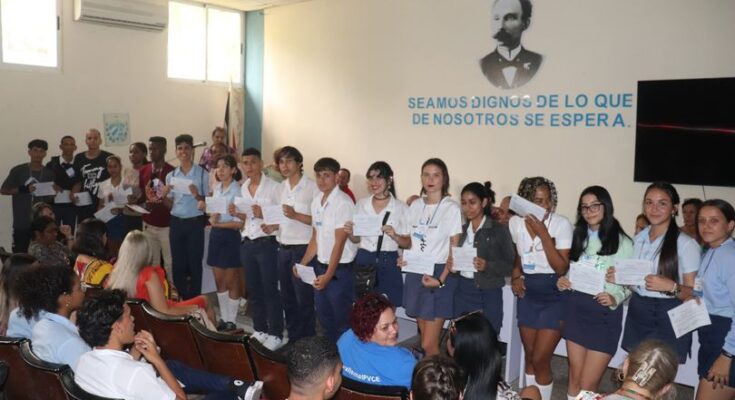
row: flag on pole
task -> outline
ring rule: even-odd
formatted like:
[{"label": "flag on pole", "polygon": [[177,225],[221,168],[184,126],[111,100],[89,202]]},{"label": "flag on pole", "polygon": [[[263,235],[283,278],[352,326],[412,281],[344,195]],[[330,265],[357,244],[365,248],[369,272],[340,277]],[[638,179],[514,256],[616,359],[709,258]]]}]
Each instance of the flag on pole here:
[{"label": "flag on pole", "polygon": [[228,90],[228,93],[225,112],[224,121],[223,127],[225,131],[225,141],[228,146],[230,146],[231,145],[229,137],[229,125],[230,103],[230,93]]}]

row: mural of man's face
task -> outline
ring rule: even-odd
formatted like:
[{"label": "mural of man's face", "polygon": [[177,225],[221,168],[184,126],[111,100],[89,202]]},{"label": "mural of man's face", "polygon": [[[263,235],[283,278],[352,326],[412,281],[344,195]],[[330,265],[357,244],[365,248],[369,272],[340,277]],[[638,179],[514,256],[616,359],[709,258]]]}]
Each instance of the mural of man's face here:
[{"label": "mural of man's face", "polygon": [[513,49],[519,45],[523,31],[527,28],[527,24],[524,22],[522,8],[519,0],[497,0],[493,7],[492,12],[491,30],[493,38],[497,40],[499,45]]}]

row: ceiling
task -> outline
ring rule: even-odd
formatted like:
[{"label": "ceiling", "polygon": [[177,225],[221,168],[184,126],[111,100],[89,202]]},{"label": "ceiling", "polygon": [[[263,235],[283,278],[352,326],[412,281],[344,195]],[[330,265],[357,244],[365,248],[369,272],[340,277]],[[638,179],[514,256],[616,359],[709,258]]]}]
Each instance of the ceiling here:
[{"label": "ceiling", "polygon": [[309,0],[194,0],[199,2],[245,11],[249,11],[297,3],[301,2]]}]

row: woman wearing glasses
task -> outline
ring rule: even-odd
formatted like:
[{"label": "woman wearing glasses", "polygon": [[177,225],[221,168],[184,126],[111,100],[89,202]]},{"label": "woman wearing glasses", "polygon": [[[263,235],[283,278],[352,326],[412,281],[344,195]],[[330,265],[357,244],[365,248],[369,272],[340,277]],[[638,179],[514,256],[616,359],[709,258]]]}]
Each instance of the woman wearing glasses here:
[{"label": "woman wearing glasses", "polygon": [[[603,291],[594,295],[574,290],[567,300],[562,335],[566,340],[569,363],[569,380],[567,394],[568,399],[574,399],[580,390],[597,391],[600,380],[609,362],[616,351],[622,330],[623,308],[619,306],[631,295],[629,290],[623,286],[605,282]],[[632,258],[633,252],[632,241],[623,230],[614,215],[613,204],[609,192],[601,186],[592,186],[585,189],[580,195],[570,257],[570,261],[578,263],[580,267],[592,266],[603,274],[608,268],[613,266],[616,259]],[[574,282],[567,277],[560,277],[557,285],[560,290],[569,290],[574,289]]]},{"label": "woman wearing glasses", "polygon": [[555,213],[557,202],[557,191],[552,181],[542,177],[530,177],[522,180],[518,190],[518,195],[542,207],[547,211],[542,221],[530,214],[524,218],[517,216],[512,217],[509,223],[509,228],[517,250],[514,268],[512,272],[512,291],[518,298],[518,323],[525,354],[525,373],[526,385],[538,385],[544,400],[550,399],[553,386],[551,370],[551,359],[554,350],[560,340],[564,308],[561,294],[556,285],[559,276],[566,274],[568,268],[573,228],[568,219]]}]

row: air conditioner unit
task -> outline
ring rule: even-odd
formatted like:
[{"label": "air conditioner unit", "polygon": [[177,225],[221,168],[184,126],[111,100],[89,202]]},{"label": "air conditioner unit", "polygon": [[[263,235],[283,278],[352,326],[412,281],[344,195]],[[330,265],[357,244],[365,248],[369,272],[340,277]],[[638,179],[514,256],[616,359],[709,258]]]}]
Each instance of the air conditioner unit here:
[{"label": "air conditioner unit", "polygon": [[75,0],[75,20],[145,29],[152,30],[162,30],[166,28],[168,20],[168,0]]}]

